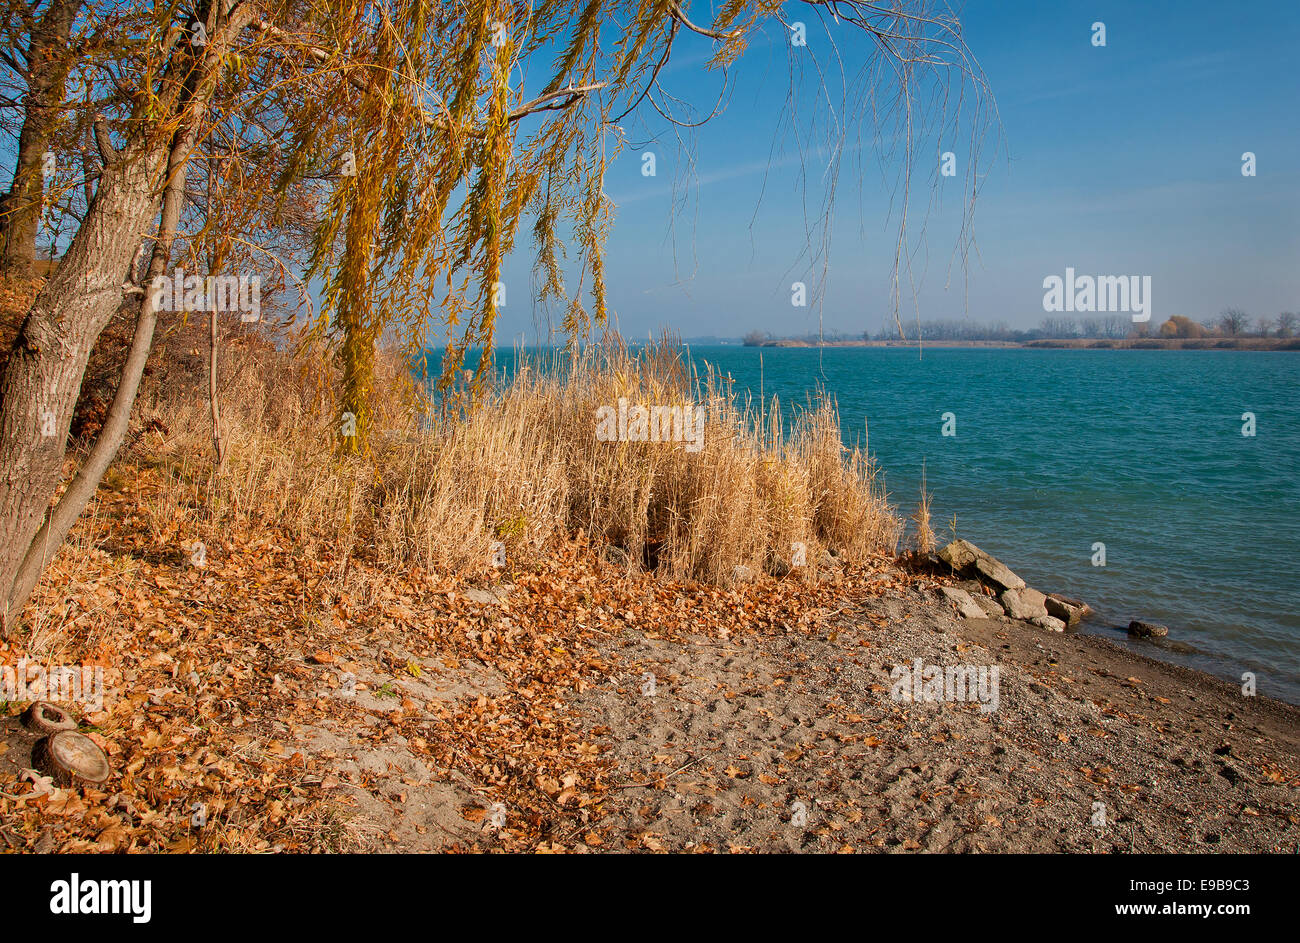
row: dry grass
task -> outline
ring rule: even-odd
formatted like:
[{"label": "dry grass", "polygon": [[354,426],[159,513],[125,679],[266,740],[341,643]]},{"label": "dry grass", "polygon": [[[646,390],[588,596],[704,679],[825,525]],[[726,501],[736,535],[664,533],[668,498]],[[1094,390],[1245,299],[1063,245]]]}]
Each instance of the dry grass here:
[{"label": "dry grass", "polygon": [[[836,406],[824,396],[796,413],[784,429],[779,412],[741,404],[713,370],[696,376],[679,346],[666,342],[634,352],[614,341],[578,354],[527,361],[504,386],[488,391],[474,408],[438,409],[415,389],[399,356],[381,357],[372,449],[367,457],[340,458],[332,381],[319,350],[298,358],[258,343],[237,343],[225,351],[220,396],[228,459],[219,471],[213,467],[207,406],[200,383],[159,382],[140,407],[146,427],[156,417],[167,430],[145,434],[121,460],[165,467],[170,483],[148,516],[154,536],[175,533],[218,540],[251,523],[274,521],[305,552],[322,541],[383,566],[422,568],[471,576],[490,569],[492,542],[503,541],[512,568],[542,554],[554,536],[582,534],[624,548],[629,565],[651,567],[664,576],[728,584],[749,570],[776,570],[798,541],[806,545],[810,563],[828,546],[851,563],[897,546],[902,527],[877,488],[874,466],[863,452],[842,447]],[[596,409],[616,405],[621,397],[651,407],[696,404],[706,412],[703,447],[691,452],[680,442],[607,442],[596,439]]]},{"label": "dry grass", "polygon": [[[25,637],[0,645],[5,657],[104,667],[105,710],[85,715],[131,771],[114,787],[150,819],[119,830],[94,824],[113,809],[73,817],[29,809],[21,840],[28,849],[173,851],[364,850],[392,846],[383,822],[341,812],[327,784],[334,758],[271,750],[284,731],[334,718],[345,731],[369,727],[346,698],[328,697],[343,666],[379,658],[374,681],[402,670],[381,655],[397,643],[435,671],[474,659],[503,680],[500,712],[486,720],[477,691],[448,701],[395,701],[389,722],[414,744],[418,725],[431,768],[454,769],[482,794],[530,811],[526,821],[551,822],[557,802],[544,784],[575,770],[595,784],[606,760],[586,752],[588,736],[553,698],[532,698],[532,685],[581,691],[597,671],[616,677],[623,668],[593,666],[592,651],[616,618],[673,632],[685,626],[717,638],[761,626],[814,631],[845,592],[868,592],[867,569],[897,547],[900,524],[882,499],[866,456],[843,449],[833,403],[819,400],[789,418],[740,405],[716,374],[694,375],[677,344],[633,352],[618,343],[527,365],[471,408],[456,400],[445,410],[421,397],[400,357],[380,359],[372,449],[361,457],[342,455],[333,371],[321,349],[296,356],[232,324],[222,345],[220,388],[227,461],[214,467],[201,324],[165,337],[139,402],[131,439],[34,595]],[[699,404],[707,416],[699,452],[680,442],[603,442],[596,435],[596,410],[623,399],[646,405]],[[518,584],[508,627],[466,596],[464,583],[506,577]],[[742,567],[783,571],[796,542],[806,543],[807,567],[739,594],[716,591]],[[591,555],[603,541],[622,547],[626,567],[709,582],[694,585],[619,578],[615,568]],[[826,547],[865,567],[831,566],[833,580],[813,579]],[[506,543],[510,573],[492,571],[489,546]],[[208,808],[208,825],[196,832],[189,817],[196,800]],[[518,846],[552,835],[547,825],[530,826]],[[206,544],[207,564],[191,566],[195,540]],[[580,600],[597,624],[572,618]]]},{"label": "dry grass", "polygon": [[932,498],[927,489],[924,467],[923,465],[919,502],[912,518],[915,527],[914,536],[915,550],[922,554],[928,554],[936,551],[936,542],[931,523],[931,506]]}]

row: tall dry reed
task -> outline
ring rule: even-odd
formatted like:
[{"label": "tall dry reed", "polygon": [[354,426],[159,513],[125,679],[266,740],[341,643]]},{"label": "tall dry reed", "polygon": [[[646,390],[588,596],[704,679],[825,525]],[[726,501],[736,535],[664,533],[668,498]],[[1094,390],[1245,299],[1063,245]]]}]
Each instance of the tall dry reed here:
[{"label": "tall dry reed", "polygon": [[[141,410],[164,421],[167,433],[141,440],[123,461],[147,461],[167,470],[166,506],[196,508],[194,525],[217,535],[240,524],[272,522],[306,552],[323,542],[381,563],[471,574],[489,569],[493,542],[504,543],[509,565],[524,564],[544,553],[555,537],[578,534],[620,547],[629,566],[648,566],[667,576],[727,584],[750,571],[784,571],[795,543],[803,543],[810,563],[827,547],[851,562],[897,546],[902,526],[880,492],[873,464],[862,451],[844,449],[834,401],[820,395],[783,422],[780,408],[739,401],[727,379],[710,367],[696,374],[680,347],[667,341],[634,351],[615,340],[582,351],[522,360],[512,377],[468,407],[454,398],[435,404],[417,390],[400,356],[381,357],[371,452],[363,457],[342,458],[337,450],[340,422],[320,350],[298,358],[260,344],[236,344],[223,354],[221,405],[227,458],[220,470],[213,467],[207,406],[199,384],[159,384]],[[679,442],[600,441],[595,434],[597,409],[617,406],[620,399],[646,406],[694,406],[705,411],[704,436],[698,452]]]}]

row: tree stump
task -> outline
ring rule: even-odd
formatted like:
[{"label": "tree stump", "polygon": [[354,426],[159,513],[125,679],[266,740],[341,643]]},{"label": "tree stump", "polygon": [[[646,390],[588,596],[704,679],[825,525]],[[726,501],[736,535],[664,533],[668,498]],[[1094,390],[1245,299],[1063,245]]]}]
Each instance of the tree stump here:
[{"label": "tree stump", "polygon": [[75,730],[78,724],[68,712],[52,703],[44,701],[37,701],[32,703],[22,715],[22,723],[28,729],[43,736],[50,735],[60,731]]},{"label": "tree stump", "polygon": [[97,744],[88,737],[77,732],[64,730],[55,733],[37,742],[32,753],[33,762],[44,774],[52,777],[55,783],[61,786],[71,785],[77,781],[95,784],[105,782],[111,773],[106,755]]}]

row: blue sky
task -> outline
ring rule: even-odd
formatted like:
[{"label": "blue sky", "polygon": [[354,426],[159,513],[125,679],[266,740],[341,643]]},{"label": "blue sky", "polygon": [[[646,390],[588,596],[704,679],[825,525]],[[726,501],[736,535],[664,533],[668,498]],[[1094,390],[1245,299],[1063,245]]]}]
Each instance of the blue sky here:
[{"label": "blue sky", "polygon": [[[998,112],[980,160],[983,179],[973,221],[978,251],[965,270],[955,258],[969,146],[963,134],[920,137],[910,213],[914,287],[903,284],[904,317],[1004,320],[1016,327],[1035,327],[1044,317],[1042,280],[1071,266],[1081,274],[1151,275],[1154,323],[1180,313],[1201,320],[1233,305],[1257,316],[1300,309],[1300,79],[1294,56],[1300,41],[1300,4],[1275,2],[1074,2],[1070,0],[972,0],[961,9],[966,40],[986,73]],[[655,116],[627,129],[630,143],[610,173],[605,190],[618,206],[608,256],[609,293],[619,328],[633,338],[666,327],[685,335],[736,336],[755,328],[783,335],[818,330],[877,331],[891,314],[890,289],[897,216],[888,216],[895,166],[874,164],[869,121],[850,137],[840,177],[826,278],[806,262],[808,241],[798,179],[803,166],[815,218],[824,155],[801,162],[780,119],[790,85],[785,36],[773,27],[734,70],[725,112],[686,139],[696,159],[690,170],[669,124]],[[674,95],[708,107],[718,92],[718,78],[699,67],[709,41],[691,36],[664,84]],[[831,35],[846,63],[863,62],[870,47],[841,25],[829,34],[801,4],[789,3],[786,18],[807,20],[809,46],[796,52],[832,68]],[[499,337],[533,336],[546,319],[521,300],[504,310]],[[956,154],[959,174],[931,193],[940,149]],[[805,279],[817,295],[807,308],[792,308],[790,284]],[[504,274],[511,285],[527,278],[531,261],[522,253]],[[817,91],[811,79],[796,84],[806,122]],[[642,177],[641,153],[656,152],[657,176]],[[1243,177],[1241,154],[1255,152],[1258,176]],[[1104,22],[1107,45],[1093,47],[1091,25]],[[702,22],[705,2],[695,0],[691,17]],[[688,200],[674,212],[674,192]]]},{"label": "blue sky", "polygon": [[[1292,1],[1211,3],[1206,0],[972,0],[959,7],[968,46],[985,72],[997,113],[977,161],[981,184],[973,219],[974,250],[964,268],[957,249],[971,154],[966,124],[918,133],[908,235],[914,263],[902,278],[901,311],[904,321],[965,318],[1029,329],[1043,320],[1043,279],[1072,267],[1081,275],[1151,275],[1153,323],[1178,313],[1201,321],[1232,305],[1259,317],[1300,310],[1300,73],[1300,5]],[[845,116],[835,50],[850,75],[871,53],[871,44],[857,30],[819,18],[816,8],[787,2],[785,19],[807,22],[808,47],[791,49],[784,29],[771,23],[731,71],[723,113],[681,138],[648,107],[626,128],[626,146],[611,168],[604,188],[616,207],[607,260],[608,292],[616,326],[633,339],[668,328],[686,336],[739,336],[753,329],[794,336],[816,331],[877,332],[892,316],[891,287],[898,220],[897,159],[880,160],[870,116]],[[510,292],[497,324],[499,341],[546,339],[552,320],[527,300],[533,252],[521,247],[502,273]],[[703,69],[712,41],[683,31],[662,83],[669,92],[707,111],[719,95],[720,77]],[[824,131],[829,118],[848,122],[825,273],[815,255],[827,151],[825,134],[797,142],[794,129]],[[703,24],[720,0],[691,0],[690,16]],[[944,179],[936,172],[941,151],[954,152],[958,176]],[[794,280],[810,286],[808,307],[790,305]],[[792,61],[803,70],[792,86],[799,117],[787,120]],[[1241,154],[1255,153],[1257,176],[1243,177]],[[657,176],[642,176],[642,155],[655,152]],[[1092,23],[1106,26],[1106,47],[1092,45]],[[887,145],[900,141],[888,124],[880,130]],[[827,94],[815,79],[818,68],[829,74]]]}]

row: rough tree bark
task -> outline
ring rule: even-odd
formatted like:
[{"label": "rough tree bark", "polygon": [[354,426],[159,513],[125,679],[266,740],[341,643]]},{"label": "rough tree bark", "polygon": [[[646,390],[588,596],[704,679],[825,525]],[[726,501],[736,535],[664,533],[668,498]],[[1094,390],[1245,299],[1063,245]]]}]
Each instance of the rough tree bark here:
[{"label": "rough tree bark", "polygon": [[32,24],[24,65],[20,70],[27,83],[24,118],[20,133],[11,189],[0,198],[0,270],[12,276],[26,278],[31,276],[44,197],[44,157],[58,123],[63,102],[65,81],[71,64],[70,36],[72,25],[84,0],[51,0],[44,14]]},{"label": "rough tree bark", "polygon": [[167,184],[164,192],[161,223],[143,284],[143,295],[134,333],[114,398],[95,444],[82,466],[29,545],[7,594],[6,612],[15,617],[21,612],[45,567],[90,499],[125,438],[133,405],[152,344],[157,318],[150,286],[154,277],[165,273],[181,212],[187,158],[193,135],[191,131],[178,133],[168,158]]},{"label": "rough tree bark", "polygon": [[105,130],[98,136],[105,165],[95,199],[63,259],[36,298],[21,327],[0,386],[0,599],[4,604],[2,630],[10,631],[46,563],[90,498],[125,437],[131,410],[151,345],[156,317],[150,292],[145,292],[135,334],[111,408],[93,451],[43,527],[46,510],[58,484],[69,425],[92,345],[122,300],[124,278],[140,240],[162,207],[162,216],[144,285],[165,273],[181,210],[184,172],[226,45],[248,24],[253,11],[242,3],[221,27],[207,30],[211,39],[196,68],[190,69],[177,108],[179,121],[170,139],[135,138],[120,152],[114,152]]},{"label": "rough tree bark", "polygon": [[[110,157],[111,162],[104,168],[94,204],[59,265],[38,294],[20,328],[0,385],[0,591],[7,600],[21,563],[38,530],[58,482],[73,411],[92,346],[122,300],[122,281],[139,240],[157,211],[157,182],[166,153],[136,147],[134,151]],[[5,612],[6,628],[17,613]]]}]

